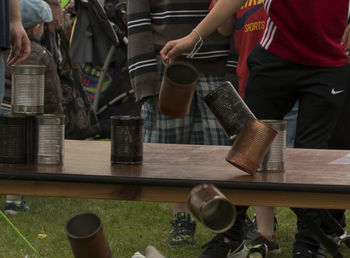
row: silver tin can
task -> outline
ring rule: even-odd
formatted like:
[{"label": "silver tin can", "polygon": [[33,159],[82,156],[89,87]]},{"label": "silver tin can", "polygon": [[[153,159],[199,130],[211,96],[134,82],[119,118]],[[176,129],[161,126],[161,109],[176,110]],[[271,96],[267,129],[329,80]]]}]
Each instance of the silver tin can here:
[{"label": "silver tin can", "polygon": [[277,135],[272,142],[269,150],[265,156],[259,168],[259,171],[265,172],[272,171],[281,172],[285,171],[285,161],[286,139],[286,128],[287,122],[283,120],[261,120],[265,123],[270,126],[277,131]]},{"label": "silver tin can", "polygon": [[39,65],[15,65],[11,66],[12,76],[12,94],[11,98],[12,110],[13,113],[40,114],[44,112],[44,93],[45,71],[45,66]]},{"label": "silver tin can", "polygon": [[211,231],[215,233],[221,233],[226,231],[232,227],[235,222],[237,214],[235,206],[212,184],[200,184],[193,188],[188,196],[187,202],[187,206],[192,215],[198,219],[201,223]]},{"label": "silver tin can", "polygon": [[44,114],[35,116],[36,126],[36,142],[35,155],[36,163],[41,164],[63,164],[64,144],[64,128],[65,124],[64,119],[64,115],[56,114]]}]

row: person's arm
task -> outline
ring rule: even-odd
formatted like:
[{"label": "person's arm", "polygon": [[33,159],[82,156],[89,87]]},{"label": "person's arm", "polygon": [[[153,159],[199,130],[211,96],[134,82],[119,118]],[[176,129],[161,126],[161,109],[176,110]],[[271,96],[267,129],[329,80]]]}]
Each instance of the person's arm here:
[{"label": "person's arm", "polygon": [[30,52],[30,42],[26,33],[23,27],[21,17],[19,0],[10,0],[10,29],[11,45],[11,49],[9,55],[7,59],[7,64],[9,65],[18,64],[22,62],[29,56]]},{"label": "person's arm", "polygon": [[162,58],[163,63],[167,65],[173,61],[176,57],[185,52],[191,51],[198,41],[204,39],[217,29],[218,27],[226,22],[247,0],[220,0],[209,13],[196,27],[191,33],[181,39],[170,41],[164,46],[160,53]]},{"label": "person's arm", "polygon": [[[234,15],[232,15],[222,24],[218,27],[217,31],[222,35],[226,37],[232,34],[234,29],[234,24],[235,20]],[[213,0],[213,4],[215,5],[219,0]]]},{"label": "person's arm", "polygon": [[346,42],[346,45],[344,47],[345,50],[348,51],[350,50],[350,24],[348,24],[343,34],[341,42],[341,45],[344,45]]},{"label": "person's arm", "polygon": [[148,0],[128,0],[127,12],[128,20],[128,46],[127,44],[128,68],[131,85],[135,93],[136,101],[140,101],[150,96],[154,96],[158,94],[160,87],[159,73],[157,64],[155,44],[152,30],[151,11],[151,5],[152,1]]}]

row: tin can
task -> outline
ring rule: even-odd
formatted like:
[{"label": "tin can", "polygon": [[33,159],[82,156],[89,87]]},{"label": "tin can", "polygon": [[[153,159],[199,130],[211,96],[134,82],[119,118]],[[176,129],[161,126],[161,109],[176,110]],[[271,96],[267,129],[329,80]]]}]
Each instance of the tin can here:
[{"label": "tin can", "polygon": [[202,184],[194,187],[191,191],[188,197],[187,202],[187,206],[190,212],[205,226],[211,231],[217,233],[221,233],[226,231],[231,228],[235,221],[237,215],[235,206],[212,184]]},{"label": "tin can", "polygon": [[224,130],[227,136],[231,139],[235,138],[241,129],[248,118],[251,117],[256,118],[252,112],[245,103],[239,95],[232,84],[228,81],[227,81],[205,96],[204,101],[208,107],[214,115]]},{"label": "tin can", "polygon": [[248,173],[254,175],[258,170],[259,166],[269,149],[271,145],[273,140],[277,134],[277,131],[263,122],[253,118],[249,117],[239,133],[226,157],[226,160],[233,165]]},{"label": "tin can", "polygon": [[141,164],[143,160],[143,129],[144,121],[142,117],[136,116],[111,116],[111,164]]},{"label": "tin can", "polygon": [[36,146],[35,151],[36,163],[41,164],[63,164],[64,146],[64,134],[65,116],[60,114],[44,114],[35,116],[36,126]]},{"label": "tin can", "polygon": [[65,228],[75,258],[94,258],[98,257],[103,258],[112,258],[111,253],[109,245],[106,237],[104,231],[102,222],[99,216],[94,213],[90,212],[84,212],[75,215],[70,218],[66,224]]},{"label": "tin can", "polygon": [[269,150],[265,156],[260,166],[259,171],[266,172],[272,171],[281,172],[285,171],[285,165],[286,135],[286,128],[287,122],[283,120],[261,120],[265,123],[270,126],[277,131],[277,134],[273,141]]},{"label": "tin can", "polygon": [[11,102],[12,112],[15,113],[36,114],[40,114],[44,112],[44,93],[45,71],[45,66],[39,65],[15,65],[11,66],[12,76],[12,83]]},{"label": "tin can", "polygon": [[0,114],[0,159],[0,163],[17,164],[26,163],[27,148],[26,144],[27,138],[26,123],[27,125],[27,117],[22,114],[17,114],[10,113],[6,114]]},{"label": "tin can", "polygon": [[198,80],[198,73],[195,67],[187,63],[183,62],[174,62],[166,67],[164,73],[160,91],[158,104],[161,112],[166,115],[173,118],[180,118],[185,116],[189,112],[192,101],[193,94]]}]

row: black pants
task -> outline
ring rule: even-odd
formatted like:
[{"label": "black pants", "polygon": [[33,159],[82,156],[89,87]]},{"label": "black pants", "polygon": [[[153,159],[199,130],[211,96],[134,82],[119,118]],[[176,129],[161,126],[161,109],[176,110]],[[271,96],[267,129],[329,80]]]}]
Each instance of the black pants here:
[{"label": "black pants", "polygon": [[[297,100],[299,100],[299,109],[294,147],[299,148],[305,148],[326,149],[328,146],[328,140],[340,114],[348,89],[349,81],[349,66],[347,65],[340,67],[314,67],[301,65],[292,63],[274,55],[257,45],[250,55],[247,61],[250,72],[250,76],[247,83],[246,88],[245,102],[258,119],[282,119],[289,111]],[[294,248],[305,247],[313,251],[317,251],[319,245],[306,225],[298,217],[298,233],[296,234]],[[307,209],[308,214],[313,217],[315,222],[321,226],[321,221],[314,209]]]}]

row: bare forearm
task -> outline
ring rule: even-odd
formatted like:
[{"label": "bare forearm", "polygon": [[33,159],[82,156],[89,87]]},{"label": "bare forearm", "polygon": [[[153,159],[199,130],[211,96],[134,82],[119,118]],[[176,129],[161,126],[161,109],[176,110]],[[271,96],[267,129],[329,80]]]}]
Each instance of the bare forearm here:
[{"label": "bare forearm", "polygon": [[11,0],[9,1],[10,5],[10,22],[13,23],[21,23],[21,18],[20,7],[19,0]]},{"label": "bare forearm", "polygon": [[[224,36],[228,36],[232,34],[233,33],[235,20],[234,15],[231,15],[225,22],[218,27],[217,31]],[[220,0],[213,0],[214,5]]]},{"label": "bare forearm", "polygon": [[209,13],[196,28],[196,30],[200,33],[203,38],[207,37],[209,35],[222,25],[229,19],[230,19],[235,12],[247,1],[245,0],[219,0],[221,1],[217,1],[217,2],[213,8]]}]

